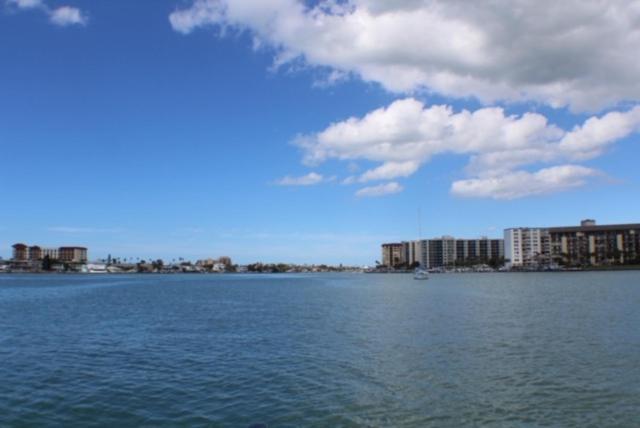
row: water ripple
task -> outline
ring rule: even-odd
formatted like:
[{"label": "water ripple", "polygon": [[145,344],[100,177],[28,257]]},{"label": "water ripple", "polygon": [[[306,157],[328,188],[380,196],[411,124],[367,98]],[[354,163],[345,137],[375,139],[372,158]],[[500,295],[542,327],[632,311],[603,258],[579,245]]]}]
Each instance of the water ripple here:
[{"label": "water ripple", "polygon": [[640,380],[640,310],[640,273],[623,272],[602,274],[440,275],[424,284],[402,275],[176,276],[91,277],[83,276],[0,276],[0,422],[0,426],[246,426],[260,422],[272,427],[327,426],[345,427],[506,426],[640,426]]}]

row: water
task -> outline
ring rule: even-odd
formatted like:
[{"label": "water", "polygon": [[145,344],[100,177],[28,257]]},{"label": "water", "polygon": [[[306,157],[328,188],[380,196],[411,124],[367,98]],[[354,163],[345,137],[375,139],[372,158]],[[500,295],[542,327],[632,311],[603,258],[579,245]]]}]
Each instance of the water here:
[{"label": "water", "polygon": [[408,275],[308,275],[62,276],[0,275],[0,426],[220,426],[243,427],[262,422],[270,427],[329,426],[437,427],[444,426],[640,426],[640,272],[517,274],[467,274],[433,275],[429,281],[415,281]]}]

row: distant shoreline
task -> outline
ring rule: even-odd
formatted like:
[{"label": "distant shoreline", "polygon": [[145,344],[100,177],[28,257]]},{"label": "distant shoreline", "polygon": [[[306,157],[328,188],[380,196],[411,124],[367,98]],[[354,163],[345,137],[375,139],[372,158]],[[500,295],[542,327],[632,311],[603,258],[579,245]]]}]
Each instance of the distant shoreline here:
[{"label": "distant shoreline", "polygon": [[[132,275],[153,276],[190,275],[225,276],[230,275],[289,275],[312,274],[339,274],[343,273],[356,274],[368,274],[385,275],[412,274],[415,272],[411,270],[377,271],[349,271],[335,272],[331,271],[311,272],[203,272],[79,272],[69,271],[65,272],[51,271],[10,271],[0,270],[0,275],[4,274],[11,275],[49,275],[114,276]],[[472,271],[457,270],[434,272],[430,272],[429,275],[457,274],[518,273],[528,274],[535,273],[565,273],[588,272],[608,272],[631,271],[640,271],[640,265],[623,266],[591,267],[584,268],[547,270],[512,270]]]}]

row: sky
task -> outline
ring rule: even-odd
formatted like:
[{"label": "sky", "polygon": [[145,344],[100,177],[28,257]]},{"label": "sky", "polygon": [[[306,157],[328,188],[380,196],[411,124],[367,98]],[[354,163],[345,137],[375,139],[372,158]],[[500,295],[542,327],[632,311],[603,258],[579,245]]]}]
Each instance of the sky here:
[{"label": "sky", "polygon": [[265,262],[373,264],[380,256],[380,243],[448,235],[459,237],[500,237],[507,227],[573,225],[588,217],[602,224],[640,222],[640,8],[640,1],[608,2],[581,0],[495,1],[375,0],[316,1],[278,0],[113,0],[106,2],[67,0],[0,0],[0,256],[9,259],[14,242],[46,246],[87,245],[90,258],[121,257],[192,259],[229,255],[236,263]]}]

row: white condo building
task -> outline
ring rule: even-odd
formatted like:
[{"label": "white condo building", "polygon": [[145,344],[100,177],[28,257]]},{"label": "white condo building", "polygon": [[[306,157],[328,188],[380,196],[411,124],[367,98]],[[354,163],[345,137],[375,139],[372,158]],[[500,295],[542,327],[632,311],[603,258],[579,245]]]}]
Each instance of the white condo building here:
[{"label": "white condo building", "polygon": [[401,245],[402,250],[401,255],[402,261],[410,265],[416,262],[423,268],[427,269],[451,266],[468,263],[486,263],[493,259],[502,259],[504,255],[504,245],[502,239],[491,239],[487,238],[473,239],[459,239],[449,236],[444,236],[440,238],[415,240],[393,245]]},{"label": "white condo building", "polygon": [[548,257],[549,251],[549,233],[547,229],[541,228],[512,228],[504,230],[504,244],[505,258],[507,261],[507,268],[518,267],[536,266],[545,262],[543,258]]}]

